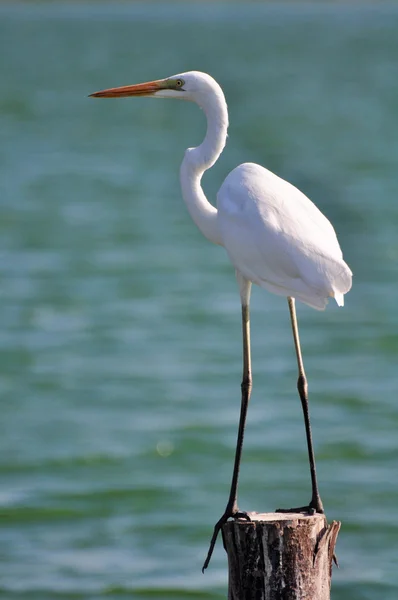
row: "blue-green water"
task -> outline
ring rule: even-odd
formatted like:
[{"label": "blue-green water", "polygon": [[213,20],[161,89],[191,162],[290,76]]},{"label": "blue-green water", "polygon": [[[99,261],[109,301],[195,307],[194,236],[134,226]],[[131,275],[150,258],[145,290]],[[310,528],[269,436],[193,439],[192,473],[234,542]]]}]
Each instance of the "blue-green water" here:
[{"label": "blue-green water", "polygon": [[[213,526],[225,507],[230,481],[240,399],[241,343],[239,298],[233,272],[223,250],[206,242],[189,219],[179,191],[178,172],[184,149],[202,141],[205,118],[194,105],[161,100],[92,101],[86,95],[100,88],[158,78],[194,68],[210,72],[225,88],[231,119],[229,143],[217,166],[206,175],[203,185],[212,201],[223,178],[239,162],[256,160],[303,189],[332,220],[355,279],[344,310],[331,304],[324,314],[299,305],[302,342],[309,384],[320,485],[328,516],[343,523],[337,546],[340,568],[333,573],[333,600],[392,599],[398,598],[398,402],[398,174],[398,8],[383,6],[363,8],[270,5],[166,4],[51,4],[31,6],[14,3],[0,6],[0,182],[1,224],[0,299],[1,417],[0,423],[1,525],[0,598],[23,600],[121,598],[193,599],[226,597],[227,561],[220,542],[205,576],[200,572]],[[304,503],[309,500],[310,488],[301,410],[295,387],[296,367],[286,301],[254,288],[252,309],[254,385],[242,466],[240,508],[263,511]]]}]

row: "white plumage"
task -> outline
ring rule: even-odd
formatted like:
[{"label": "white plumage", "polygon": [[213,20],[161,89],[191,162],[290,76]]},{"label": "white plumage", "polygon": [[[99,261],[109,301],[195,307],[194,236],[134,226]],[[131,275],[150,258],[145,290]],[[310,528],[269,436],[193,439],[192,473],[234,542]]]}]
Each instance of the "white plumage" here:
[{"label": "white plumage", "polygon": [[341,307],[344,303],[344,295],[351,287],[352,274],[342,257],[342,253],[334,230],[330,222],[308,198],[292,185],[261,166],[251,163],[245,163],[234,169],[227,177],[221,187],[217,197],[218,221],[223,244],[233,265],[245,278],[275,294],[294,297],[316,309],[324,309],[331,295]]}]

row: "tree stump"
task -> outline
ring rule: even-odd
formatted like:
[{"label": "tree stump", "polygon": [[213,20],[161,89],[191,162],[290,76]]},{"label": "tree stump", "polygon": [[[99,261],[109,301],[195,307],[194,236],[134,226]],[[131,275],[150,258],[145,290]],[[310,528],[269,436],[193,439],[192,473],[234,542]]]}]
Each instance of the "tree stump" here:
[{"label": "tree stump", "polygon": [[228,600],[330,600],[331,575],[335,544],[340,527],[340,522],[333,521],[329,526],[324,515],[308,515],[301,513],[249,513],[251,521],[240,520],[228,521],[222,528],[224,547],[228,555],[229,571],[229,581]]}]

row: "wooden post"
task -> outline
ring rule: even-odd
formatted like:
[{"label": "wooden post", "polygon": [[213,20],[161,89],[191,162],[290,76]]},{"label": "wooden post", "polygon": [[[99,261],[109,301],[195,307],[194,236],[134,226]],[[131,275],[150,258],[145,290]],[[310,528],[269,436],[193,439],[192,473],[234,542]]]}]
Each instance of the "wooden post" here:
[{"label": "wooden post", "polygon": [[224,546],[228,555],[229,571],[229,583],[228,600],[330,600],[331,575],[335,544],[341,523],[334,521],[328,526],[325,516],[320,514],[310,515],[299,513],[249,513],[251,521],[239,520],[227,522],[222,529]]}]

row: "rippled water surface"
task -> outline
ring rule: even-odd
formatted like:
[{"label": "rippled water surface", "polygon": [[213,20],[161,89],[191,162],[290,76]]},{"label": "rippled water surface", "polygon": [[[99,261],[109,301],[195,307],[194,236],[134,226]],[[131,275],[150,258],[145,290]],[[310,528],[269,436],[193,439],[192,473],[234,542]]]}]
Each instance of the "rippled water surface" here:
[{"label": "rippled water surface", "polygon": [[[331,304],[324,314],[299,305],[302,342],[309,383],[320,486],[329,518],[343,521],[337,549],[341,569],[334,571],[333,600],[395,600],[398,596],[398,446],[398,314],[398,147],[397,8],[380,5],[376,8],[211,4],[48,4],[32,6],[15,3],[0,5],[0,192],[1,222],[0,300],[1,416],[0,424],[1,598],[26,600],[118,598],[195,599],[226,598],[226,556],[219,542],[209,569],[203,577],[201,570],[212,528],[226,505],[240,402],[241,344],[239,299],[233,271],[222,248],[210,245],[193,226],[181,199],[177,172],[185,148],[199,143],[206,127],[202,113],[192,104],[155,100],[92,101],[86,95],[101,88],[163,77],[192,68],[210,72],[225,88],[231,119],[229,143],[217,166],[206,175],[203,185],[212,201],[223,178],[240,161],[259,161],[306,192],[333,222],[355,279],[344,310]],[[264,511],[308,502],[310,491],[302,415],[295,387],[296,368],[286,301],[254,288],[252,313],[254,386],[242,467],[240,504],[243,509]]]}]

